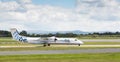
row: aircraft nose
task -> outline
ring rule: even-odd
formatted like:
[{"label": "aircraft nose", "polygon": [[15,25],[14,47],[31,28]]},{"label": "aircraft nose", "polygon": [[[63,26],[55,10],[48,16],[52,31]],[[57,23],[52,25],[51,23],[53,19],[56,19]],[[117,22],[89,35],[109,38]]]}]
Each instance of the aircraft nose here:
[{"label": "aircraft nose", "polygon": [[79,40],[80,45],[81,44],[84,44],[84,42]]}]

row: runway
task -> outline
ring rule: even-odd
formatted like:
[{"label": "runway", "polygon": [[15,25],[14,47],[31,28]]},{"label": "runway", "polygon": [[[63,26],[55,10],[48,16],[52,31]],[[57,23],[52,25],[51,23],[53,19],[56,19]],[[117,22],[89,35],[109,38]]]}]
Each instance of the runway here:
[{"label": "runway", "polygon": [[0,51],[0,55],[23,55],[36,54],[74,54],[87,53],[111,53],[120,52],[120,48],[105,48],[101,49],[86,49],[72,50],[37,50],[23,51]]},{"label": "runway", "polygon": [[120,42],[120,39],[81,39],[82,41],[87,42]]}]

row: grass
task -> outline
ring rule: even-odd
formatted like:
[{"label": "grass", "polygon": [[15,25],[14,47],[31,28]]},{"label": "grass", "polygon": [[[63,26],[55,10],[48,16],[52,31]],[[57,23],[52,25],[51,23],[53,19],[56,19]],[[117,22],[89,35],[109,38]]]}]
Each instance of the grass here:
[{"label": "grass", "polygon": [[46,54],[32,55],[14,55],[0,56],[0,62],[119,62],[120,60],[120,53],[96,53],[94,54]]},{"label": "grass", "polygon": [[81,35],[83,36],[79,36],[76,38],[85,39],[119,39],[120,37],[120,35]]},{"label": "grass", "polygon": [[15,40],[9,39],[0,39],[0,42],[15,42]]}]

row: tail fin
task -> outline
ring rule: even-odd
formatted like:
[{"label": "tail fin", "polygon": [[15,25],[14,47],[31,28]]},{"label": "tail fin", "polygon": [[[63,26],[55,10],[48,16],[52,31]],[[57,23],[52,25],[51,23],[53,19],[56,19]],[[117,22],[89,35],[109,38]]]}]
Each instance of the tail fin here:
[{"label": "tail fin", "polygon": [[10,28],[11,32],[13,39],[14,39],[18,41],[25,42],[27,41],[26,37],[24,37],[20,35],[19,34],[19,33],[16,28],[12,28],[11,30]]}]

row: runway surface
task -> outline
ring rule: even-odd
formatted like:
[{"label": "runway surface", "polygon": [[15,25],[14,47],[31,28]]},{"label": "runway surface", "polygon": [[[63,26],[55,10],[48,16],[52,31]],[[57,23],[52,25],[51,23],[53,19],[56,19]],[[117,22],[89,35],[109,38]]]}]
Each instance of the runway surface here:
[{"label": "runway surface", "polygon": [[87,42],[120,42],[120,39],[81,39],[82,41]]},{"label": "runway surface", "polygon": [[47,50],[45,51],[41,50],[43,51],[39,50],[25,51],[0,51],[0,55],[22,55],[35,54],[73,54],[86,53],[111,53],[120,52],[120,48],[105,48],[101,49],[86,49],[72,50]]}]

